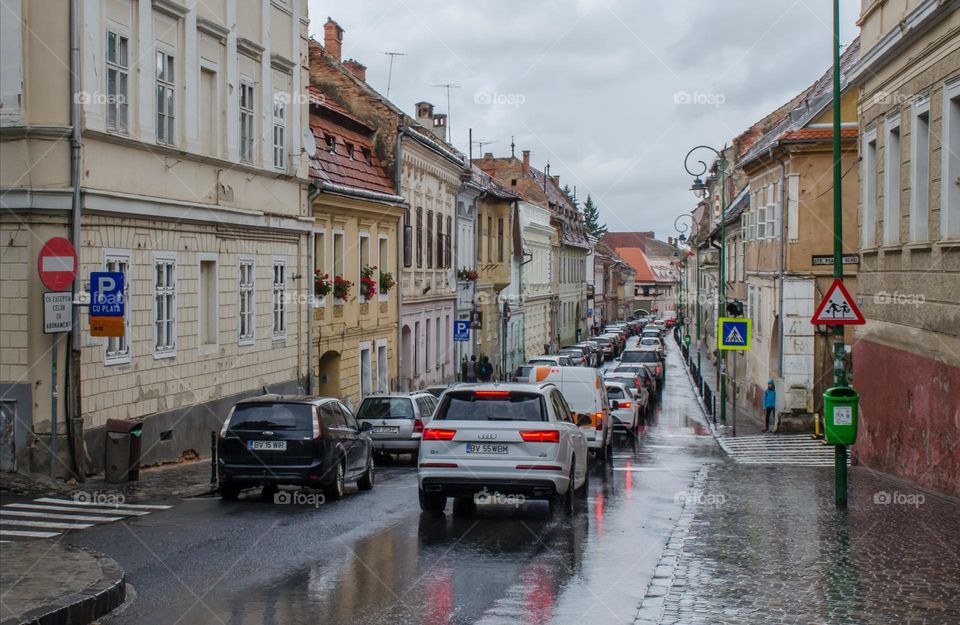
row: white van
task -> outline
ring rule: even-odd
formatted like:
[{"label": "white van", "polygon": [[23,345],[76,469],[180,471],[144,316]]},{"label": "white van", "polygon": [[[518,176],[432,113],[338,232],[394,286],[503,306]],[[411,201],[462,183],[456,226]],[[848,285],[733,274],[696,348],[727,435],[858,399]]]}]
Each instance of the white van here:
[{"label": "white van", "polygon": [[590,424],[581,426],[587,440],[588,448],[596,452],[597,456],[612,462],[612,431],[610,408],[603,379],[599,370],[588,367],[575,367],[539,365],[532,368],[528,374],[528,378],[522,381],[533,383],[551,382],[557,386],[570,408],[577,416],[586,415],[590,417]]}]

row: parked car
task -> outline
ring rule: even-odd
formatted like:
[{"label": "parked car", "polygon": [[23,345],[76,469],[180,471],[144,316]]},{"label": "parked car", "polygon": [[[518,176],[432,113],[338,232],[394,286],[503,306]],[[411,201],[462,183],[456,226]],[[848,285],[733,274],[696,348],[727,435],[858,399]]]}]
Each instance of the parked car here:
[{"label": "parked car", "polygon": [[306,396],[265,395],[236,402],[222,425],[218,442],[218,477],[220,494],[224,499],[235,500],[244,488],[263,485],[265,494],[277,490],[278,485],[297,485],[323,488],[327,499],[338,499],[343,496],[345,483],[355,481],[361,490],[373,489],[375,477],[372,441],[367,428],[361,427],[350,410],[337,399]]},{"label": "parked car", "polygon": [[644,365],[655,377],[661,386],[665,378],[663,362],[661,355],[656,349],[627,349],[621,357],[620,366],[639,364]]},{"label": "parked car", "polygon": [[602,364],[604,359],[603,354],[603,349],[598,342],[591,340],[584,341],[575,345],[577,347],[585,347],[589,350],[591,367],[600,367]]},{"label": "parked car", "polygon": [[587,449],[586,439],[559,389],[554,384],[480,384],[459,386],[444,394],[432,424],[424,431],[422,455],[418,468],[419,503],[423,511],[438,513],[444,511],[448,497],[454,497],[454,514],[468,514],[474,510],[476,493],[485,492],[549,500],[552,505],[572,512],[574,492],[586,496],[588,480]]},{"label": "parked car", "polygon": [[589,350],[585,348],[570,347],[561,349],[559,353],[560,356],[566,356],[570,359],[572,366],[589,366],[589,358],[588,360]]},{"label": "parked car", "polygon": [[646,326],[641,334],[641,338],[653,337],[654,338],[659,338],[663,335],[661,331],[658,327],[651,325]]},{"label": "parked car", "polygon": [[640,406],[640,411],[641,416],[647,416],[651,407],[652,399],[656,392],[653,380],[645,370],[639,370],[626,372],[610,371],[604,371],[604,383],[612,381],[618,382],[624,384],[629,389]]},{"label": "parked car", "polygon": [[625,372],[634,373],[640,376],[641,380],[651,393],[651,402],[658,397],[662,386],[655,372],[651,372],[644,363],[629,363],[627,364],[621,364],[612,371],[617,372]]},{"label": "parked car", "polygon": [[615,350],[614,353],[614,357],[619,357],[620,352],[624,349],[626,342],[618,333],[607,333],[600,336],[599,338],[606,338],[610,340],[614,345]]},{"label": "parked car", "polygon": [[600,336],[592,339],[594,342],[598,343],[603,351],[603,357],[606,362],[614,359],[617,352],[617,346],[613,339]]},{"label": "parked car", "polygon": [[657,350],[662,357],[665,349],[663,339],[660,337],[645,336],[640,338],[638,346],[642,348],[651,348]]},{"label": "parked car", "polygon": [[556,354],[558,355],[541,355],[529,359],[527,364],[538,365],[553,365],[570,367],[568,366],[574,366],[569,357],[567,356]]},{"label": "parked car", "polygon": [[573,412],[582,415],[587,415],[591,418],[582,428],[586,437],[588,447],[604,460],[612,460],[611,443],[612,439],[609,415],[609,406],[603,386],[601,374],[597,369],[578,367],[546,366],[537,366],[531,373],[528,381],[532,383],[549,382],[557,386]]},{"label": "parked car", "polygon": [[530,374],[537,365],[525,364],[517,367],[513,374],[511,382],[520,382],[528,380],[530,376]]},{"label": "parked car", "polygon": [[357,418],[361,425],[368,424],[374,448],[378,452],[392,454],[410,453],[417,454],[420,448],[422,431],[429,422],[438,403],[437,397],[426,391],[367,396],[362,400],[357,413]]},{"label": "parked car", "polygon": [[613,428],[636,432],[640,422],[640,406],[627,385],[618,381],[606,380],[605,387],[610,407]]},{"label": "parked car", "polygon": [[428,387],[424,390],[438,399],[450,386],[446,384],[435,384]]}]

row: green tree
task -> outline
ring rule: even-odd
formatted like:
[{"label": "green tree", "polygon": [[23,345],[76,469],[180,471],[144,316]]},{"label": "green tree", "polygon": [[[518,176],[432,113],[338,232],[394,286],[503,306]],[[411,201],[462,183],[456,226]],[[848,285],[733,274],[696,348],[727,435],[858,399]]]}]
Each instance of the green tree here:
[{"label": "green tree", "polygon": [[574,196],[572,191],[569,185],[564,185],[561,191],[573,205],[579,211],[581,208],[577,200]]},{"label": "green tree", "polygon": [[596,237],[600,237],[608,231],[606,225],[600,222],[600,217],[598,207],[594,203],[589,193],[583,207],[584,218],[587,229]]}]

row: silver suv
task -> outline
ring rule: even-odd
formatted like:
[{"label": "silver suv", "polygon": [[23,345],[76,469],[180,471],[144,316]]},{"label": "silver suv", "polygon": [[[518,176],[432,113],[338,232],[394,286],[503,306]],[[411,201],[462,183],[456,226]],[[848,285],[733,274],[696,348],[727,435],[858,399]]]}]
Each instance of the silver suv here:
[{"label": "silver suv", "polygon": [[475,497],[479,492],[499,496],[522,495],[528,499],[547,499],[553,507],[572,512],[575,492],[585,496],[587,483],[587,442],[562,394],[554,384],[510,384],[459,385],[445,393],[431,423],[424,431],[419,464],[419,499],[422,511],[438,513],[443,511],[448,497],[454,497],[454,514],[470,514],[475,508]]},{"label": "silver suv", "polygon": [[368,396],[363,399],[357,412],[357,419],[361,427],[368,423],[374,449],[380,452],[393,454],[410,453],[416,454],[420,448],[422,432],[431,419],[438,402],[437,397],[426,391],[406,393],[398,393]]}]

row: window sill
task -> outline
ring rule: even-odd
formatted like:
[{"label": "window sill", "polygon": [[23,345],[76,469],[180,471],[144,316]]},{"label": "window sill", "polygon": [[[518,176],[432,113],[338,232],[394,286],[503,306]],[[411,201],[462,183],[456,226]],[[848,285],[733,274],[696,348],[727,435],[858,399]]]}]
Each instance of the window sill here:
[{"label": "window sill", "polygon": [[881,252],[885,254],[902,253],[904,248],[903,244],[890,244],[888,245],[881,245],[876,248],[879,252]]},{"label": "window sill", "polygon": [[256,342],[254,338],[249,338],[251,339],[243,339],[237,342],[239,347],[243,347],[254,346]]},{"label": "window sill", "polygon": [[288,339],[287,335],[284,335],[280,336],[273,336],[272,338],[272,342],[275,343],[284,342]]},{"label": "window sill", "polygon": [[133,358],[128,357],[120,359],[121,358],[114,359],[104,360],[104,366],[108,366],[127,365],[131,364]]},{"label": "window sill", "polygon": [[153,355],[154,360],[170,359],[176,357],[176,351],[166,351],[164,352],[154,352]]},{"label": "window sill", "polygon": [[904,249],[912,251],[928,251],[932,250],[933,242],[929,241],[923,242],[916,242],[910,243],[903,245]]}]

